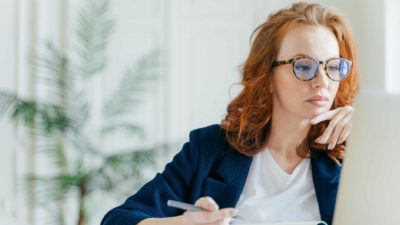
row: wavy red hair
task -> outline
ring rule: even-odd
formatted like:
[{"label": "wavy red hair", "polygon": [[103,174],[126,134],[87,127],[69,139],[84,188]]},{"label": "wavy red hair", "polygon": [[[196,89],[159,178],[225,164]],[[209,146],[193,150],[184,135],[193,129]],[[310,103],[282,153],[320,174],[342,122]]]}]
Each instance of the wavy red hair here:
[{"label": "wavy red hair", "polygon": [[[243,88],[237,97],[231,101],[227,108],[227,113],[220,126],[225,130],[227,141],[238,151],[244,154],[251,156],[259,152],[266,143],[271,120],[272,108],[272,93],[270,93],[270,89],[272,69],[272,62],[275,61],[278,53],[283,36],[291,29],[300,25],[307,25],[324,26],[331,30],[336,37],[339,46],[340,56],[353,62],[350,73],[346,79],[340,83],[339,88],[333,103],[331,109],[353,104],[354,99],[360,88],[359,79],[358,64],[356,56],[354,40],[346,23],[343,17],[333,10],[314,3],[295,3],[291,7],[283,9],[275,13],[271,14],[265,22],[255,29],[252,36],[255,35],[248,57],[242,68],[242,79],[241,83]],[[344,158],[345,148],[345,144],[336,145],[333,150],[327,150],[327,144],[322,145],[314,142],[317,137],[321,135],[329,123],[326,121],[312,127],[307,137],[300,146],[296,150],[298,155],[305,158],[313,155],[314,151],[309,150],[326,151],[329,157],[338,163]]]}]

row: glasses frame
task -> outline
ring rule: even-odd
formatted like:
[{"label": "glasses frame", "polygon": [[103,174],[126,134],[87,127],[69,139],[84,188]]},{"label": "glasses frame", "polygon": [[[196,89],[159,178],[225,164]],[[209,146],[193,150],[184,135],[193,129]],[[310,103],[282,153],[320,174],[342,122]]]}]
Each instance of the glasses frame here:
[{"label": "glasses frame", "polygon": [[[346,79],[350,72],[352,64],[352,61],[342,58],[339,57],[331,58],[325,61],[320,61],[311,57],[305,56],[297,56],[299,57],[294,57],[286,60],[274,61],[272,64],[272,68],[279,66],[288,64],[292,64],[292,68],[293,74],[297,79],[304,81],[309,81],[315,78],[319,72],[320,68],[319,66],[314,74],[314,76],[309,79],[302,79],[297,76],[294,67],[294,65],[297,60],[305,58],[310,59],[318,63],[318,65],[322,65],[324,70],[326,74],[330,80],[340,82]],[[349,71],[346,75],[342,80],[336,80],[332,78],[327,70],[327,64],[331,61],[336,59],[342,60],[346,61],[349,65]]]}]

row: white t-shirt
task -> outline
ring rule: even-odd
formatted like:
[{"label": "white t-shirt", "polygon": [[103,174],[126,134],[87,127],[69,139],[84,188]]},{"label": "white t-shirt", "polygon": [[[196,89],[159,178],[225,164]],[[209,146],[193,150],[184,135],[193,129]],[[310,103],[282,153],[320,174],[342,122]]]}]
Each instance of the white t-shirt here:
[{"label": "white t-shirt", "polygon": [[310,162],[310,159],[303,159],[299,165],[295,169],[291,175],[285,171],[276,163],[268,149],[266,149],[255,155],[253,158],[249,173],[242,193],[236,207],[239,211],[238,215],[243,218],[248,222],[284,222],[307,221],[316,221],[321,219],[318,204],[315,193]]}]

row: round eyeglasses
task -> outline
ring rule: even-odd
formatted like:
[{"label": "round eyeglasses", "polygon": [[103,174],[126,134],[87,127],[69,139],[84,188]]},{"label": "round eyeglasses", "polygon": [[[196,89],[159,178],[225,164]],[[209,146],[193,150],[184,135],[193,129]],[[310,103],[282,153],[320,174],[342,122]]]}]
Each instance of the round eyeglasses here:
[{"label": "round eyeglasses", "polygon": [[307,81],[314,79],[317,75],[319,71],[319,65],[323,65],[323,68],[329,78],[334,81],[343,81],[349,74],[352,63],[352,61],[346,59],[340,58],[332,58],[326,61],[319,61],[311,57],[301,56],[302,57],[297,57],[286,60],[278,61],[273,61],[272,67],[280,66],[281,65],[292,64],[293,68],[293,72],[296,77],[300,80]]}]

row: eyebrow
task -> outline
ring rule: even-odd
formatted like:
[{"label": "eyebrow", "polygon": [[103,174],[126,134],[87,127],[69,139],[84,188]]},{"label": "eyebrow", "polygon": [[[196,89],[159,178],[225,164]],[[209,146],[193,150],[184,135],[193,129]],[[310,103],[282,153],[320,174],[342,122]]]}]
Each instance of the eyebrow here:
[{"label": "eyebrow", "polygon": [[[316,60],[321,61],[320,59],[316,59],[315,57],[302,53],[297,53],[299,54],[295,54],[292,58],[293,58],[301,56],[312,58]],[[340,54],[339,56],[336,56],[328,58],[328,59],[322,61],[326,61],[330,59],[336,58],[340,58]]]}]

